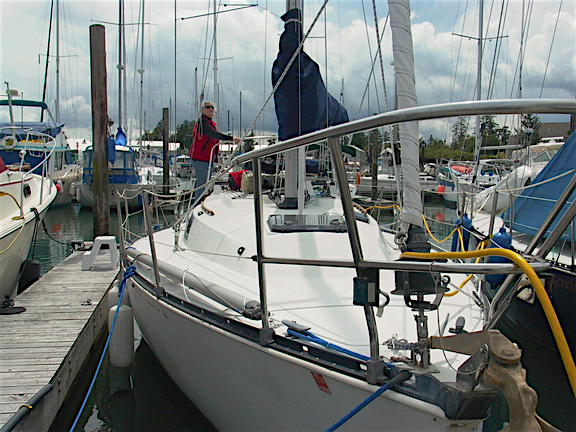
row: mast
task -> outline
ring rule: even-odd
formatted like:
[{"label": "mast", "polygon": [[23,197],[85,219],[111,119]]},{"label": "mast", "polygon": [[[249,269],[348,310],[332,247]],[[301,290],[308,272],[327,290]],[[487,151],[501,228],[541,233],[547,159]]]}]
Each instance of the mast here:
[{"label": "mast", "polygon": [[[51,4],[50,17],[50,22],[48,34],[47,50],[46,55],[46,59],[44,79],[42,102],[46,102],[47,81],[48,77],[48,71],[50,51],[51,41],[52,27],[52,23],[54,4],[54,0],[52,0]],[[42,122],[44,119],[44,110],[41,110],[41,116],[40,121]]]},{"label": "mast", "polygon": [[123,62],[123,54],[122,50],[123,44],[123,0],[119,0],[119,43],[118,47],[119,51],[118,70],[119,71],[118,80],[118,89],[119,87],[118,96],[118,127],[122,127],[122,104],[123,100],[122,96],[123,86],[122,88],[123,70],[124,67]]},{"label": "mast", "polygon": [[56,91],[55,110],[55,114],[56,122],[60,124],[60,117],[59,96],[60,89],[59,74],[60,63],[59,46],[59,4],[59,0],[56,0]]},{"label": "mast", "polygon": [[140,75],[140,84],[139,107],[140,122],[139,135],[139,146],[141,151],[142,146],[143,124],[143,75],[145,71],[144,66],[144,29],[145,23],[144,19],[145,9],[145,0],[142,0],[141,4],[142,8],[141,19],[141,54],[140,69],[137,70]]},{"label": "mast", "polygon": [[[481,100],[482,67],[483,37],[483,0],[479,0],[479,24],[477,64],[477,87],[476,92],[477,100]],[[479,167],[479,163],[482,140],[480,129],[481,118],[478,114],[476,117],[475,136],[475,150],[474,155],[475,163],[473,177],[473,182],[475,181]]]},{"label": "mast", "polygon": [[[219,106],[219,102],[218,91],[219,93],[218,84],[218,57],[217,46],[218,48],[217,41],[217,1],[213,0],[213,9],[214,31],[213,29],[214,57],[214,102],[217,108]],[[217,110],[216,115],[217,120],[219,120],[220,116]]]}]

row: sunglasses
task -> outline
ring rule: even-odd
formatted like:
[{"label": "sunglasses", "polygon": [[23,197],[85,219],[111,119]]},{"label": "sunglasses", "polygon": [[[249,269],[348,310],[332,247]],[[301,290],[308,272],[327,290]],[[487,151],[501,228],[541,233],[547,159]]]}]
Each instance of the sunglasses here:
[{"label": "sunglasses", "polygon": [[204,108],[209,109],[215,109],[215,107],[211,105],[207,105],[205,106],[204,107]]}]

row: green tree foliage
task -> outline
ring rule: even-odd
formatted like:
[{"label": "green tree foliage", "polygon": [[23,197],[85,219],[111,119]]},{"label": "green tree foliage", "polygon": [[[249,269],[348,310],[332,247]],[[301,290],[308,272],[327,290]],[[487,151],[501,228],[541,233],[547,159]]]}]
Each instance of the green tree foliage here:
[{"label": "green tree foliage", "polygon": [[367,152],[369,149],[368,136],[364,133],[360,132],[362,133],[357,133],[353,135],[350,144],[362,149],[363,150]]},{"label": "green tree foliage", "polygon": [[540,142],[541,138],[539,134],[539,130],[542,124],[538,116],[534,114],[523,114],[521,117],[521,125],[523,130],[522,133],[532,130],[530,144],[536,144]]},{"label": "green tree foliage", "polygon": [[485,116],[481,116],[480,131],[482,138],[482,146],[497,146],[501,144],[497,134],[499,127],[495,120],[495,116],[491,115],[487,115]]},{"label": "green tree foliage", "polygon": [[175,135],[171,136],[171,141],[180,143],[182,151],[186,153],[183,154],[188,154],[188,153],[193,141],[193,131],[195,122],[186,120],[178,126]]},{"label": "green tree foliage", "polygon": [[470,137],[468,133],[469,125],[468,118],[464,117],[459,117],[456,121],[452,128],[452,148],[457,149],[462,149],[465,144],[467,139]]}]

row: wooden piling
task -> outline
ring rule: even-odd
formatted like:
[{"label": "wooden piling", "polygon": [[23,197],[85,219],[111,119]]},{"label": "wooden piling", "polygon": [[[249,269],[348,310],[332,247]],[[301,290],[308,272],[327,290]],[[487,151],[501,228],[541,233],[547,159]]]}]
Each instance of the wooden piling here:
[{"label": "wooden piling", "polygon": [[107,108],[107,84],[105,38],[105,29],[103,25],[96,24],[90,26],[91,85],[92,97],[93,156],[93,185],[94,203],[93,207],[94,219],[93,225],[94,231],[94,237],[110,235],[110,212],[109,179],[107,148],[108,129],[109,123]]}]

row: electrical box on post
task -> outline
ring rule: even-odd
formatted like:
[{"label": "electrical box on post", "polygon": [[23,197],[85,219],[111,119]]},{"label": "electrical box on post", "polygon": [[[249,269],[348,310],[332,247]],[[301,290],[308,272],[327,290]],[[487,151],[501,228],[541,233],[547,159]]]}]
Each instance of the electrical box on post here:
[{"label": "electrical box on post", "polygon": [[354,278],[354,289],[353,304],[363,306],[379,306],[379,275],[377,271],[374,271]]}]

